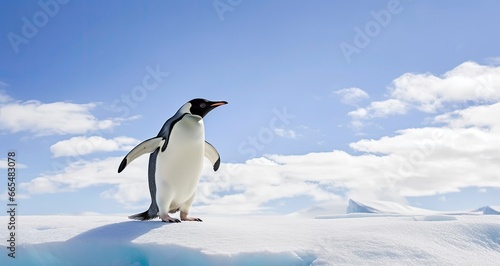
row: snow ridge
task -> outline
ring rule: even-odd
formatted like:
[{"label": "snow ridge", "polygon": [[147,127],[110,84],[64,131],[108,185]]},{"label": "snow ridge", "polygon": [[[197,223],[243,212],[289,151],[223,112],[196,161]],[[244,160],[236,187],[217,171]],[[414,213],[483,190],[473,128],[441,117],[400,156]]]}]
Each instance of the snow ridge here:
[{"label": "snow ridge", "polygon": [[424,209],[410,206],[394,202],[382,201],[363,201],[363,202],[351,199],[349,199],[347,210],[347,214],[378,214],[401,215],[472,215],[500,215],[500,206],[487,206],[479,208],[475,210],[470,211],[450,212],[441,212]]},{"label": "snow ridge", "polygon": [[472,212],[479,212],[480,214],[489,215],[500,215],[500,206],[487,206],[480,208]]}]

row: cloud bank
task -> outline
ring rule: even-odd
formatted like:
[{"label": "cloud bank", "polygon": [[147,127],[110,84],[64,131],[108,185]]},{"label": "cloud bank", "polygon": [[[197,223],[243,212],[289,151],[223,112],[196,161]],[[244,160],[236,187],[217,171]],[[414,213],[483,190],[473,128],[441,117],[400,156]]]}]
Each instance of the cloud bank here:
[{"label": "cloud bank", "polygon": [[127,137],[118,137],[111,139],[107,139],[100,136],[93,136],[89,137],[79,136],[80,137],[75,137],[65,140],[60,141],[51,146],[50,149],[54,157],[71,156],[80,156],[100,152],[125,151],[133,149],[139,142],[139,140],[133,138]]},{"label": "cloud bank", "polygon": [[[350,197],[361,199],[404,201],[405,197],[425,196],[455,192],[468,187],[485,187],[500,188],[500,115],[500,69],[492,66],[482,66],[472,62],[466,62],[439,77],[429,74],[405,74],[394,80],[389,100],[373,102],[348,114],[358,120],[406,114],[411,108],[433,114],[430,125],[425,127],[400,129],[392,135],[373,139],[363,139],[349,144],[351,151],[336,150],[296,155],[269,155],[238,163],[223,163],[218,172],[213,172],[208,161],[205,165],[199,186],[195,209],[200,212],[221,213],[246,213],[271,212],[288,200],[307,199],[317,204],[341,202]],[[115,171],[122,157],[111,157],[99,160],[79,160],[54,173],[44,173],[20,186],[32,194],[71,191],[93,186],[103,186],[101,197],[114,200],[130,208],[147,206],[149,198],[147,183],[147,156],[142,156],[119,175]],[[126,150],[133,140],[125,138],[103,139],[95,138],[105,144],[87,152]],[[52,146],[54,156],[73,155],[63,147],[76,147],[80,141],[90,141],[92,137],[86,138],[77,137],[59,142]],[[341,93],[350,96],[343,101],[353,103],[366,98],[360,90],[350,89]],[[297,137],[283,128],[276,133],[289,138]],[[454,103],[463,103],[465,107],[451,109]]]},{"label": "cloud bank", "polygon": [[474,62],[465,62],[440,76],[436,76],[429,73],[421,74],[411,73],[407,73],[393,80],[391,85],[387,88],[389,96],[387,100],[371,102],[367,107],[361,107],[356,110],[348,114],[355,120],[367,119],[385,117],[392,115],[404,115],[410,110],[415,109],[427,113],[435,113],[446,109],[445,107],[450,104],[471,102],[476,104],[493,103],[500,100],[500,67],[480,65]]},{"label": "cloud bank", "polygon": [[6,99],[5,102],[0,104],[0,128],[9,132],[14,133],[25,131],[38,136],[56,135],[77,134],[83,134],[97,131],[108,130],[120,125],[124,118],[102,119],[96,118],[90,111],[96,107],[98,103],[79,104],[66,102],[43,103],[39,101],[32,100],[23,102],[9,102],[9,100],[2,95],[1,99]]}]

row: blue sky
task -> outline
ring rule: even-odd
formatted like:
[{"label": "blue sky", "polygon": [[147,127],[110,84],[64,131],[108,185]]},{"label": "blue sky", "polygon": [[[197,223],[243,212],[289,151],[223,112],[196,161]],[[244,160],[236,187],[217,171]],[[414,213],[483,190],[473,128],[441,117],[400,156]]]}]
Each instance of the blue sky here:
[{"label": "blue sky", "polygon": [[2,3],[0,11],[0,97],[0,129],[3,169],[8,150],[17,150],[20,166],[17,182],[21,214],[85,213],[135,213],[149,204],[146,180],[146,158],[138,161],[120,175],[116,174],[119,161],[138,142],[155,135],[163,124],[184,102],[197,97],[228,101],[229,105],[217,109],[205,118],[206,137],[220,152],[223,164],[219,173],[204,170],[194,211],[214,213],[287,213],[318,205],[329,205],[332,212],[344,211],[349,197],[400,201],[436,210],[458,210],[500,204],[498,169],[494,160],[500,158],[498,106],[500,99],[500,38],[497,33],[499,3],[495,1],[456,1],[452,2],[414,1],[210,1],[93,2],[44,0]]}]

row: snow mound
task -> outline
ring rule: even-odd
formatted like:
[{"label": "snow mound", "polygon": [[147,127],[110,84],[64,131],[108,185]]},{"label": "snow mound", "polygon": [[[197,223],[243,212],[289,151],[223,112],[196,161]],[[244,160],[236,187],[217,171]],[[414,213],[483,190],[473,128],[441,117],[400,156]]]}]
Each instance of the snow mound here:
[{"label": "snow mound", "polygon": [[387,214],[392,214],[415,215],[427,215],[438,214],[438,212],[433,211],[414,207],[394,202],[384,201],[364,201],[363,203],[350,199],[347,209],[347,213],[364,213]]},{"label": "snow mound", "polygon": [[500,215],[500,206],[487,206],[480,208],[474,211],[472,211],[480,214],[489,215]]},{"label": "snow mound", "polygon": [[[16,258],[12,259],[5,254],[0,257],[0,265],[198,265],[401,265],[496,265],[500,259],[500,224],[498,216],[476,215],[442,216],[443,215],[381,217],[374,215],[349,219],[308,219],[283,216],[266,216],[204,217],[203,223],[185,222],[178,224],[169,224],[158,221],[138,222],[115,216],[19,216],[17,229]],[[2,216],[0,222],[6,223],[8,217]],[[5,230],[1,230],[2,238],[6,238]],[[419,221],[446,221],[436,223]],[[0,248],[6,250],[5,244],[0,244]]]},{"label": "snow mound", "polygon": [[[487,206],[474,210],[470,211],[448,212],[441,212],[424,209],[410,206],[394,202],[384,201],[364,201],[362,202],[350,199],[347,209],[347,213],[353,215],[370,214],[374,214],[387,216],[392,215],[428,215],[432,216],[455,215],[500,215],[500,206]],[[320,218],[326,218],[324,216]]]}]

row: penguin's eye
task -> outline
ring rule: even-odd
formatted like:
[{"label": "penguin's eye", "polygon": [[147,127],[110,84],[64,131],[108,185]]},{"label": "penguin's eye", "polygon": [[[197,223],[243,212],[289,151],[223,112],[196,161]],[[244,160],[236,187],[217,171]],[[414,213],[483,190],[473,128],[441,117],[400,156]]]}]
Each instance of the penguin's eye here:
[{"label": "penguin's eye", "polygon": [[206,107],[206,103],[200,103],[199,107],[200,105],[200,108],[205,108]]}]

